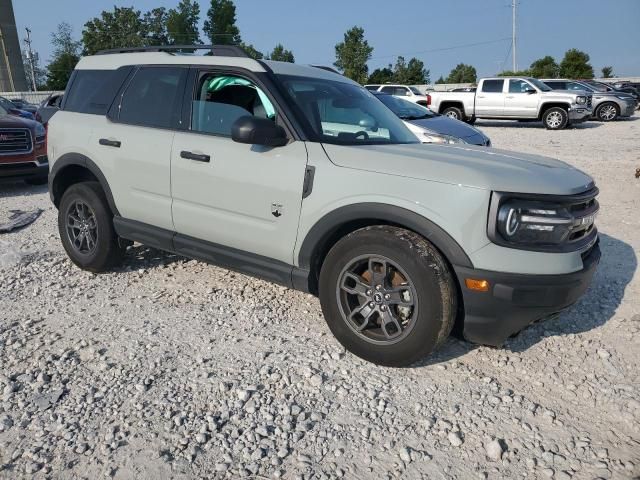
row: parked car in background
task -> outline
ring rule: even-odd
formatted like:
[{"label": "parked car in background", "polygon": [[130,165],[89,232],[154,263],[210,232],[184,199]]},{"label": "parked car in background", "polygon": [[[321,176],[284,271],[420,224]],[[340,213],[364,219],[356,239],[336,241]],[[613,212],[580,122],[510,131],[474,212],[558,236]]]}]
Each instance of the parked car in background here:
[{"label": "parked car in background", "polygon": [[640,83],[621,81],[613,83],[607,83],[607,85],[611,86],[616,89],[624,92],[629,93],[639,100],[640,104]]},{"label": "parked car in background", "polygon": [[38,107],[36,105],[32,104],[21,98],[17,98],[19,99],[10,99],[10,100],[17,108],[35,115],[35,113]]},{"label": "parked car in background", "polygon": [[27,111],[21,109],[10,100],[4,97],[0,97],[0,105],[5,111],[11,115],[13,115],[32,120],[35,118],[33,114]]},{"label": "parked car in background", "polygon": [[619,117],[629,117],[634,113],[637,103],[634,97],[624,92],[617,91],[611,88],[608,89],[596,83],[595,85],[585,81],[572,80],[568,79],[541,79],[544,83],[554,90],[570,91],[575,92],[587,92],[593,96],[592,108],[594,117],[601,121],[607,122],[614,120]]},{"label": "parked car in background", "polygon": [[478,118],[496,119],[541,120],[547,129],[556,130],[565,128],[569,125],[587,120],[592,114],[591,104],[593,95],[583,92],[562,92],[554,91],[545,84],[531,77],[499,77],[481,79],[475,92],[430,92],[430,108],[438,113],[471,123]]},{"label": "parked car in background", "polygon": [[46,149],[46,131],[42,124],[35,121],[9,114],[6,109],[0,106],[0,178],[17,178],[22,179],[31,184],[46,184],[48,175],[48,159]]},{"label": "parked car in background", "polygon": [[36,120],[46,125],[51,118],[60,108],[63,97],[63,93],[57,93],[51,95],[41,103],[36,112],[35,116]]},{"label": "parked car in background", "polygon": [[366,90],[376,91],[403,98],[414,103],[427,107],[430,100],[428,95],[424,95],[417,87],[402,85],[393,85],[389,84],[381,85],[371,84],[373,85],[365,85]]},{"label": "parked car in background", "polygon": [[395,114],[404,121],[406,126],[415,134],[422,143],[463,144],[470,144],[482,146],[491,146],[490,139],[479,130],[458,120],[436,113],[425,107],[382,92],[373,92],[373,94]]},{"label": "parked car in background", "polygon": [[633,86],[627,85],[622,85],[618,87],[611,84],[606,83],[591,79],[587,79],[585,80],[580,80],[580,81],[588,84],[600,91],[611,92],[622,92],[633,96],[636,102],[640,101],[640,96],[637,90]]}]

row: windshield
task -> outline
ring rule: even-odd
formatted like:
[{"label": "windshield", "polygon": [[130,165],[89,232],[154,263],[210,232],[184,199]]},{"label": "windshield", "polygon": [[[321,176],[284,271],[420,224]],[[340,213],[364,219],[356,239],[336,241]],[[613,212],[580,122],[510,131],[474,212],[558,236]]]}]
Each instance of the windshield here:
[{"label": "windshield", "polygon": [[540,80],[532,78],[527,78],[526,80],[540,90],[546,92],[551,91],[552,89]]},{"label": "windshield", "polygon": [[606,85],[595,81],[591,81],[587,80],[588,81],[583,82],[593,87],[596,91],[601,92],[603,92],[612,91],[613,89]]},{"label": "windshield", "polygon": [[412,102],[390,95],[377,95],[376,97],[390,109],[395,114],[400,118],[404,120],[415,120],[427,118],[431,118],[437,115],[437,114],[426,108]]},{"label": "windshield", "polygon": [[421,91],[418,88],[414,87],[409,87],[409,88],[414,94],[419,95],[423,95]]},{"label": "windshield", "polygon": [[376,99],[374,95],[362,87],[350,83],[316,78],[278,75],[298,116],[302,121],[308,136],[316,141],[344,145],[400,144],[419,143],[417,139],[397,116]]}]

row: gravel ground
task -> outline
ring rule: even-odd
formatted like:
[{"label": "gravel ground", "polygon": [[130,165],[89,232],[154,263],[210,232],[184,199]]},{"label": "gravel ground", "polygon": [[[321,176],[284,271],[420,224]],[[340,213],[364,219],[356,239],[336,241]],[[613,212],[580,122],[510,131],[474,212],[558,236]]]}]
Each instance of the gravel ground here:
[{"label": "gravel ground", "polygon": [[591,123],[555,133],[527,123],[478,122],[497,147],[545,154],[565,160],[595,176],[600,189],[603,260],[592,287],[582,300],[559,318],[532,326],[508,342],[504,349],[477,347],[453,338],[433,357],[410,369],[378,368],[344,352],[323,321],[318,301],[313,297],[201,263],[138,246],[131,249],[124,267],[110,274],[94,275],[79,270],[67,260],[57,236],[56,213],[44,188],[9,183],[0,186],[0,219],[7,219],[10,209],[46,209],[34,225],[0,238],[0,478],[301,478],[400,478],[459,479],[482,478],[628,479],[640,475],[640,275],[636,273],[640,239],[640,181],[633,176],[640,164],[640,116],[610,124]]}]

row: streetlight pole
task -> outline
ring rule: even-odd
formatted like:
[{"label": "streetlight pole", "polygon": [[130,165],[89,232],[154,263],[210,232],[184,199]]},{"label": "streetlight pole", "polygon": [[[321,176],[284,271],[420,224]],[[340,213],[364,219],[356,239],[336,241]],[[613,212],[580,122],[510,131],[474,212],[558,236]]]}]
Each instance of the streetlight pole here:
[{"label": "streetlight pole", "polygon": [[516,52],[516,0],[512,0],[512,71],[515,72],[517,71]]}]

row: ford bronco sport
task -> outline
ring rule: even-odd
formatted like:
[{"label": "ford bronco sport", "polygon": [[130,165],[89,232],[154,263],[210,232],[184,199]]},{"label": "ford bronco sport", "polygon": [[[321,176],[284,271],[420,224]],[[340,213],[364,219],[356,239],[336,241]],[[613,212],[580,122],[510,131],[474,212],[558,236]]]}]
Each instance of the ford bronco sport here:
[{"label": "ford bronco sport", "polygon": [[530,323],[556,313],[575,302],[587,289],[600,257],[595,220],[598,190],[588,175],[562,162],[542,157],[466,145],[424,145],[370,91],[342,76],[319,68],[250,59],[237,47],[212,47],[209,56],[174,54],[185,47],[114,51],[81,59],[71,78],[60,109],[49,125],[50,196],[58,210],[59,234],[67,254],[77,266],[98,273],[121,263],[126,246],[133,241],[218,265],[318,295],[330,329],[348,350],[369,361],[388,366],[406,366],[429,354],[447,339],[456,321],[465,339],[497,346]]}]

